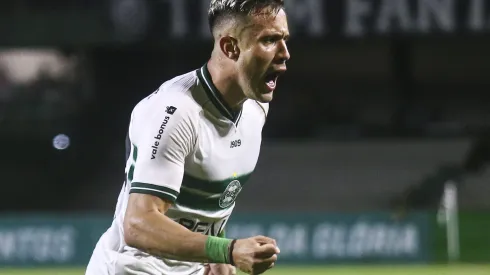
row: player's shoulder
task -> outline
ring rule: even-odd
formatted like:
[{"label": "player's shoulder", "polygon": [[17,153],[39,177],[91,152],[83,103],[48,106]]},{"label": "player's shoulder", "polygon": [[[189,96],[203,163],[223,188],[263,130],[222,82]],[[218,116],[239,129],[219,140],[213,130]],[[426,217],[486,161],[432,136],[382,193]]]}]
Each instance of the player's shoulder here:
[{"label": "player's shoulder", "polygon": [[[197,78],[195,72],[190,72],[173,78],[163,83],[156,91],[139,101],[132,110],[129,126],[129,136],[135,143],[143,142],[145,134],[152,129],[161,129],[157,131],[163,137],[173,135],[193,139],[196,135],[200,117],[200,108],[193,98],[192,94]],[[187,133],[184,135],[180,134],[183,132]]]},{"label": "player's shoulder", "polygon": [[162,84],[152,93],[140,101],[134,108],[133,112],[144,113],[148,114],[157,112],[171,114],[177,113],[181,116],[191,116],[199,113],[200,109],[200,106],[193,97],[192,90],[197,86],[197,74],[193,71],[175,77],[166,81]]},{"label": "player's shoulder", "polygon": [[185,74],[177,76],[171,79],[166,81],[153,93],[146,98],[158,102],[173,102],[176,104],[181,105],[182,108],[187,107],[186,109],[192,109],[192,107],[198,107],[198,105],[194,98],[193,99],[192,91],[197,85],[197,75],[195,71],[192,71]]}]

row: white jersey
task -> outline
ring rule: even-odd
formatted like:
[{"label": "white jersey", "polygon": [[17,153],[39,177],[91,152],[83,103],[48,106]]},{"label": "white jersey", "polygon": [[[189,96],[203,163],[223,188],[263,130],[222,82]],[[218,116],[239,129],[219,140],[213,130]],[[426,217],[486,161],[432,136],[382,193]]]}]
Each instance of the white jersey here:
[{"label": "white jersey", "polygon": [[213,84],[206,65],[199,69],[177,77],[164,83],[158,90],[138,103],[131,114],[127,144],[130,149],[127,155],[126,172],[126,181],[119,196],[112,225],[99,240],[86,274],[141,274],[142,270],[146,274],[197,274],[202,268],[202,264],[176,261],[154,257],[148,254],[126,245],[124,241],[123,220],[130,193],[150,194],[175,203],[165,215],[193,231],[211,235],[218,235],[223,231],[235,205],[235,200],[256,166],[260,149],[262,128],[265,122],[269,105],[250,100],[245,102],[241,111],[236,113],[230,110]]}]

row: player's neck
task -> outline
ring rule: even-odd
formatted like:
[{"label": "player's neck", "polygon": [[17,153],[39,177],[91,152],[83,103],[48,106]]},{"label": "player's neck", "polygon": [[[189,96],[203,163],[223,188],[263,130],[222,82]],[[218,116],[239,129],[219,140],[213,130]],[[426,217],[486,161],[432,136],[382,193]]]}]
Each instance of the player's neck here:
[{"label": "player's neck", "polygon": [[233,69],[228,68],[228,66],[218,63],[212,59],[207,63],[207,67],[212,79],[213,83],[227,104],[232,110],[236,111],[241,109],[242,105],[246,98],[238,84],[236,80],[235,73]]}]

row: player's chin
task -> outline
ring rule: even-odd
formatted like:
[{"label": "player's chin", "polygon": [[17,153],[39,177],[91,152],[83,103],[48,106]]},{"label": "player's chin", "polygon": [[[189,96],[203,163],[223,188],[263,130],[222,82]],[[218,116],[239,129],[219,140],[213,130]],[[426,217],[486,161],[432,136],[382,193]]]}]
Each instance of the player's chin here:
[{"label": "player's chin", "polygon": [[268,103],[272,101],[273,97],[273,92],[269,92],[265,94],[259,94],[257,97],[257,101],[261,102],[262,103]]},{"label": "player's chin", "polygon": [[274,94],[274,90],[273,90],[265,89],[267,90],[262,90],[257,93],[256,94],[256,100],[262,103],[268,103],[271,101],[272,101]]}]

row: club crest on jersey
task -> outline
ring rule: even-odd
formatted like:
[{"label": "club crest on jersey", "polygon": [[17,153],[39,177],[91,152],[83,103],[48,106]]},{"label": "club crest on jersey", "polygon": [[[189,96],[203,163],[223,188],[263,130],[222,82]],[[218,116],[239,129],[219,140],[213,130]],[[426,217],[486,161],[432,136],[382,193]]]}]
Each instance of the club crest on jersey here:
[{"label": "club crest on jersey", "polygon": [[219,202],[219,206],[224,209],[225,208],[229,207],[236,199],[238,195],[242,189],[241,183],[237,180],[234,180],[229,183],[227,187],[221,196]]}]

